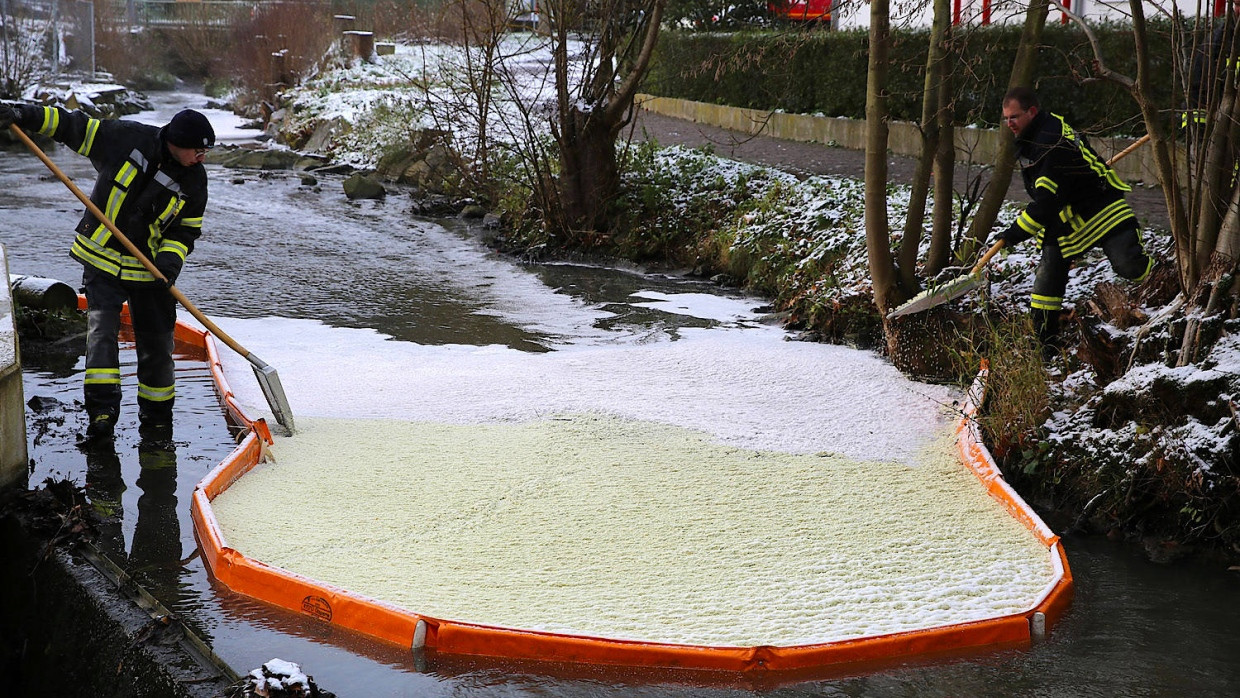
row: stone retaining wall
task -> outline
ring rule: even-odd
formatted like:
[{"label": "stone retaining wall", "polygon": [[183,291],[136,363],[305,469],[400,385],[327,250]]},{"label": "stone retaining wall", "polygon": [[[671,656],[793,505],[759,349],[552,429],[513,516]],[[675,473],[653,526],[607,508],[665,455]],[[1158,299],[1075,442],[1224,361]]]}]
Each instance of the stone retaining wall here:
[{"label": "stone retaining wall", "polygon": [[[641,94],[635,99],[639,107],[656,113],[745,133],[798,141],[819,143],[857,150],[865,150],[866,124],[864,120],[771,112]],[[970,153],[972,162],[994,162],[1004,133],[995,129],[956,128],[956,151],[960,155]],[[1158,182],[1152,148],[1146,146],[1136,150],[1116,163],[1115,169],[1122,178],[1130,182]],[[889,150],[896,155],[919,156],[921,147],[920,132],[915,124],[908,122],[891,122],[889,129]],[[1090,143],[1102,157],[1109,159],[1135,140],[1090,137]]]}]

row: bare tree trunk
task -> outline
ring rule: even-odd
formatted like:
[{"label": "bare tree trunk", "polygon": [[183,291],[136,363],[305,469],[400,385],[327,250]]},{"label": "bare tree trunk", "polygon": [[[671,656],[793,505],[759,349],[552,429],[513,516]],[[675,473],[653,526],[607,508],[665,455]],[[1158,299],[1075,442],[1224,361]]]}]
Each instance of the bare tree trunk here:
[{"label": "bare tree trunk", "polygon": [[866,108],[867,132],[865,155],[865,216],[868,259],[876,306],[884,313],[904,299],[899,289],[897,275],[890,247],[890,232],[887,205],[888,170],[886,161],[889,136],[887,94],[890,43],[890,25],[889,0],[873,0],[871,4]]},{"label": "bare tree trunk", "polygon": [[[1236,155],[1236,146],[1240,138],[1240,95],[1233,75],[1225,72],[1224,88],[1215,113],[1204,165],[1198,217],[1191,249],[1193,265],[1188,274],[1181,275],[1195,283],[1209,265],[1221,232],[1220,227],[1229,225],[1226,215],[1229,199],[1234,199]],[[1211,71],[1225,71],[1235,65],[1237,33],[1233,17],[1230,12],[1226,20],[1230,25],[1223,36],[1228,39]],[[1229,224],[1235,226],[1234,220]]]},{"label": "bare tree trunk", "polygon": [[936,0],[934,17],[929,38],[923,92],[922,112],[920,126],[922,137],[922,149],[912,183],[909,205],[902,238],[898,253],[898,276],[900,285],[907,294],[917,288],[916,270],[917,256],[922,238],[926,203],[941,135],[941,123],[938,117],[940,102],[938,90],[942,87],[942,73],[947,69],[944,62],[945,36],[949,22],[947,13],[950,9],[944,0]]},{"label": "bare tree trunk", "polygon": [[[986,239],[998,216],[999,211],[1005,199],[1016,160],[1014,145],[1011,140],[1006,140],[997,158],[990,182],[971,224],[969,238],[962,250],[963,260],[972,259],[977,249]],[[1009,88],[1029,84],[1037,57],[1037,50],[1049,8],[1047,0],[1030,0],[1020,41],[1008,85]],[[996,112],[1002,105],[995,105]]]},{"label": "bare tree trunk", "polygon": [[1228,260],[1235,260],[1240,250],[1240,236],[1236,235],[1234,231],[1240,228],[1240,186],[1232,190],[1229,205],[1221,225],[1222,229],[1230,231],[1230,234],[1221,235],[1212,249],[1212,254],[1203,269],[1214,266],[1220,261],[1225,265]]},{"label": "bare tree trunk", "polygon": [[[1127,87],[1141,109],[1147,132],[1151,137],[1151,146],[1154,150],[1156,166],[1168,209],[1168,213],[1180,268],[1181,287],[1186,288],[1192,259],[1191,248],[1192,243],[1188,213],[1185,206],[1181,185],[1182,180],[1176,167],[1173,152],[1177,147],[1173,137],[1169,136],[1164,125],[1163,115],[1151,97],[1153,91],[1150,82],[1150,58],[1143,4],[1141,0],[1130,0],[1138,72],[1136,80],[1125,80],[1103,67],[1098,47],[1095,43],[1095,61],[1102,76]],[[1079,24],[1085,25],[1079,18],[1074,18]]]},{"label": "bare tree trunk", "polygon": [[[578,0],[559,0],[553,13],[555,44],[554,54],[557,89],[558,122],[552,129],[561,157],[560,198],[567,232],[591,242],[595,233],[607,233],[612,221],[611,208],[619,193],[620,178],[615,149],[616,137],[631,117],[634,96],[650,65],[666,0],[647,0],[637,6],[627,2],[585,3]],[[585,20],[592,22],[594,55],[585,61],[587,73],[576,86],[578,95],[570,91],[568,69],[569,29]]]},{"label": "bare tree trunk", "polygon": [[620,180],[616,156],[615,143],[621,124],[608,124],[595,113],[574,107],[567,112],[566,122],[560,124],[561,164],[560,182],[561,202],[569,226],[592,242],[594,232],[606,232],[610,219],[609,208],[618,195]]},{"label": "bare tree trunk", "polygon": [[935,0],[935,24],[943,24],[940,39],[942,46],[940,60],[943,67],[939,72],[940,84],[937,91],[938,102],[936,114],[939,140],[935,155],[935,173],[934,204],[931,243],[926,264],[926,273],[929,278],[936,275],[949,263],[952,239],[954,180],[955,157],[953,91],[952,71],[949,67],[955,54],[950,18],[950,0]]}]

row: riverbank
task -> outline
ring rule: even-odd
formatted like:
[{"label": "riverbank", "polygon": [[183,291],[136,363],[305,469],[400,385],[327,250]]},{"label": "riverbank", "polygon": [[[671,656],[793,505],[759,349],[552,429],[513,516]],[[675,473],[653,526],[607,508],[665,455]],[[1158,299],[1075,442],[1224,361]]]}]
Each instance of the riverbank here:
[{"label": "riverbank", "polygon": [[[1196,552],[1232,562],[1240,558],[1240,464],[1240,428],[1235,406],[1240,387],[1236,320],[1221,316],[1203,321],[1203,353],[1178,367],[1179,340],[1188,318],[1165,311],[1175,299],[1174,282],[1164,269],[1139,288],[1119,284],[1099,253],[1090,254],[1072,271],[1064,323],[1068,347],[1051,376],[1044,372],[1024,319],[1035,259],[1029,244],[991,263],[988,286],[943,308],[948,329],[921,342],[952,362],[950,375],[928,376],[938,380],[970,381],[982,357],[992,360],[992,397],[982,418],[984,431],[1009,480],[1064,529],[1098,532],[1139,543],[1161,561]],[[627,150],[624,229],[594,238],[589,247],[504,226],[504,201],[470,203],[471,216],[494,210],[481,234],[498,248],[530,260],[585,255],[677,270],[768,297],[780,317],[804,338],[884,349],[882,323],[871,301],[864,238],[864,189],[856,177],[863,154],[841,148],[738,134],[640,112],[630,132],[637,146]],[[373,86],[388,68],[382,63],[336,72],[291,91],[267,134],[297,149],[394,180],[429,169],[429,156],[417,160],[418,143],[406,143],[415,117],[411,87],[386,84],[383,102],[375,102]],[[432,181],[417,188],[412,214],[464,212],[468,191],[445,196]],[[907,188],[892,186],[888,203],[894,229],[900,229]],[[1145,218],[1158,206],[1156,190],[1137,190],[1132,199]],[[892,183],[911,174],[910,159],[891,157]],[[1166,257],[1166,236],[1147,230],[1150,246]],[[1169,393],[1193,396],[1164,408],[1155,398]],[[427,196],[454,201],[432,211]],[[1021,203],[1015,196],[1002,220],[1010,220]]]},{"label": "riverbank", "polygon": [[[1240,361],[1236,360],[1240,321],[1216,319],[1210,333],[1217,342],[1212,353],[1175,369],[1169,321],[1140,346],[1138,318],[1154,317],[1174,301],[1178,289],[1166,269],[1140,287],[1120,286],[1098,254],[1073,271],[1065,323],[1072,339],[1060,364],[1045,379],[1038,365],[1021,360],[1019,339],[1002,322],[1019,322],[1034,262],[1031,250],[1017,250],[1009,261],[993,264],[990,305],[965,305],[963,312],[996,314],[999,330],[986,340],[996,374],[995,394],[988,403],[984,427],[1006,477],[1061,532],[1097,533],[1137,544],[1152,561],[1167,562],[1195,553],[1240,572]],[[864,151],[751,135],[638,110],[631,130],[635,139],[706,149],[722,156],[796,173],[798,176],[833,175],[859,180],[864,177]],[[1147,226],[1147,244],[1164,258],[1170,257],[1161,190],[1137,185],[1127,198]],[[908,185],[917,165],[911,157],[888,156],[889,181]],[[1115,350],[1126,345],[1131,352],[1130,364],[1145,367],[1122,380],[1127,372],[1113,363]],[[1013,179],[1007,198],[1017,205],[1029,201],[1017,177]]]}]

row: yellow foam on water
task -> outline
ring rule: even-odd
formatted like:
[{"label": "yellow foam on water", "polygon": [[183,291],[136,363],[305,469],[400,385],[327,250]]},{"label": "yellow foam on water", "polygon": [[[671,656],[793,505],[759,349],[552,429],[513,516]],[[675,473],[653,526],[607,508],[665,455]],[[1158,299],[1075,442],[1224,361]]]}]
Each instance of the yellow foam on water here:
[{"label": "yellow foam on water", "polygon": [[300,419],[297,437],[275,442],[276,461],[256,467],[212,502],[227,545],[254,559],[429,616],[506,627],[633,640],[723,646],[804,645],[970,621],[1023,611],[1037,602],[1054,575],[1048,550],[997,504],[958,460],[950,430],[923,450],[918,466],[747,450],[713,443],[703,434],[667,425],[592,414],[529,422],[458,425],[393,421]]}]

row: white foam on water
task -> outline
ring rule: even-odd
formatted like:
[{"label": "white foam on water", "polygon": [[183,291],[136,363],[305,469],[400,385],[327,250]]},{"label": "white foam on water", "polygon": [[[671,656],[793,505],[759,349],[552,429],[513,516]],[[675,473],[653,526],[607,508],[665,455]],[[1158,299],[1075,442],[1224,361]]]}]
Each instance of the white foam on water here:
[{"label": "white foam on water", "polygon": [[643,641],[719,646],[804,645],[966,622],[1020,612],[1036,604],[1054,573],[1046,550],[959,465],[949,433],[916,453],[919,468],[832,456],[798,455],[721,446],[697,431],[599,414],[565,414],[546,419],[485,425],[376,420],[304,419],[296,437],[276,439],[274,463],[260,465],[215,499],[213,506],[228,545],[255,559],[431,617],[532,630]]},{"label": "white foam on water", "polygon": [[[949,427],[955,390],[911,381],[875,354],[833,345],[784,341],[785,333],[775,328],[681,329],[679,341],[573,344],[548,353],[528,353],[501,346],[428,346],[393,340],[373,330],[333,328],[315,321],[278,318],[240,319],[218,318],[221,327],[278,371],[295,416],[433,421],[458,424],[531,419],[562,412],[600,412],[703,431],[724,444],[793,453],[834,452],[853,458],[912,462],[911,457],[926,441]],[[248,414],[269,416],[267,405],[246,363],[233,356],[225,361],[229,382]]]}]

